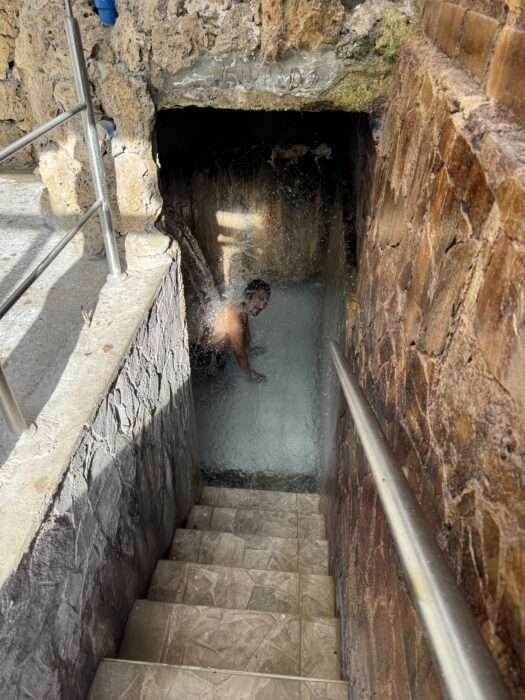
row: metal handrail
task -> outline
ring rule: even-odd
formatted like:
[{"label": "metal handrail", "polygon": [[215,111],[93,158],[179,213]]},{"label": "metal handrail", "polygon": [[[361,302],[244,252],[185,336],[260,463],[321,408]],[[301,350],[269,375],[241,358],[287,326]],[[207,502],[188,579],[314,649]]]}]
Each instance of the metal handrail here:
[{"label": "metal handrail", "polygon": [[58,126],[64,123],[80,112],[87,108],[86,103],[82,103],[60,114],[45,124],[26,134],[8,146],[0,150],[0,162],[4,160]]},{"label": "metal handrail", "polygon": [[0,320],[45,270],[50,265],[63,249],[81,229],[88,220],[99,210],[102,205],[102,200],[97,200],[82,216],[77,223],[40,262],[15,290],[11,294],[0,306]]},{"label": "metal handrail", "polygon": [[[32,271],[0,306],[0,320],[80,230],[95,212],[99,212],[101,226],[111,278],[119,280],[122,276],[112,221],[108,194],[99,144],[82,44],[78,22],[73,15],[70,0],[64,0],[66,13],[65,28],[71,60],[76,91],[79,104],[57,116],[45,124],[35,129],[0,151],[0,162],[81,112],[92,178],[97,200],[81,217],[77,223]],[[9,429],[15,436],[19,436],[29,429],[1,366],[0,367],[0,409],[4,415]]]},{"label": "metal handrail", "polygon": [[333,361],[384,510],[404,573],[411,599],[420,618],[425,636],[434,657],[444,696],[453,700],[503,700],[511,696],[485,643],[465,598],[446,562],[420,506],[402,470],[397,463],[386,438],[339,346],[331,340],[330,349]]}]

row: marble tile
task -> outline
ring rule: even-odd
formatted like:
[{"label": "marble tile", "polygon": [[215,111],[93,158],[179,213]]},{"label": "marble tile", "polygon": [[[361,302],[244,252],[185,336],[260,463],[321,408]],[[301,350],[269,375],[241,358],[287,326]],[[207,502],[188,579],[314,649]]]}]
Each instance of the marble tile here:
[{"label": "marble tile", "polygon": [[242,610],[256,610],[297,614],[299,610],[299,574],[277,571],[273,572],[171,561],[159,561],[156,567],[147,599],[168,602],[221,607]]},{"label": "marble tile", "polygon": [[192,508],[186,524],[186,529],[207,530],[211,529],[210,524],[213,509],[209,506],[194,505]]},{"label": "marble tile", "polygon": [[[300,670],[300,620],[298,616],[264,612],[241,611],[140,600],[136,602],[129,617],[119,653],[119,658],[164,663],[272,673],[288,675],[298,675]],[[306,660],[314,668],[309,655]],[[316,668],[323,665],[318,660]],[[326,634],[323,638],[326,643]]]},{"label": "marble tile", "polygon": [[349,694],[348,684],[344,682],[331,682],[309,681],[302,681],[300,688],[300,696],[301,700],[348,700]]},{"label": "marble tile", "polygon": [[248,534],[279,537],[297,537],[297,516],[296,512],[276,511],[268,511],[214,507],[209,529],[222,532],[231,532],[237,534]]},{"label": "marble tile", "polygon": [[296,494],[290,493],[257,490],[239,489],[226,489],[214,487],[205,487],[200,500],[202,504],[220,507],[229,507],[247,509],[273,510],[296,511]]},{"label": "marble tile", "polygon": [[300,614],[310,616],[317,616],[334,617],[335,613],[335,596],[333,578],[329,576],[316,575],[300,573]]},{"label": "marble tile", "polygon": [[341,679],[340,660],[340,645],[339,620],[322,617],[313,617],[309,618],[301,618],[301,676],[337,680]]},{"label": "marble tile", "polygon": [[175,533],[170,552],[168,558],[184,561],[198,561],[201,547],[202,532],[193,530],[177,529]]},{"label": "marble tile", "polygon": [[246,546],[243,564],[245,568],[261,569],[272,571],[289,571],[293,572],[298,570],[298,540],[295,538],[281,538],[254,536],[245,536]]},{"label": "marble tile", "polygon": [[194,669],[143,663],[126,662],[115,660],[103,660],[100,664],[88,695],[88,700],[347,700],[348,684],[341,682],[324,682],[271,677],[264,675],[213,669]]},{"label": "marble tile", "polygon": [[286,571],[297,571],[297,538],[280,538],[264,537],[253,535],[237,535],[211,532],[202,534],[202,545],[199,557],[199,563],[206,563],[254,569]]},{"label": "marble tile", "polygon": [[158,560],[152,579],[148,593],[148,599],[152,600],[179,603],[186,602],[186,590],[188,575],[188,567],[192,565],[185,562]]},{"label": "marble tile", "polygon": [[328,542],[325,540],[298,540],[298,571],[306,573],[328,575]]},{"label": "marble tile", "polygon": [[299,612],[299,578],[298,574],[286,572],[249,570],[249,573],[255,584],[251,595],[247,605],[247,609],[254,610],[264,610],[268,611],[295,614]]},{"label": "marble tile", "polygon": [[299,538],[308,539],[325,539],[326,537],[325,520],[323,515],[312,513],[307,514],[298,514],[298,520],[297,529]]},{"label": "marble tile", "polygon": [[244,558],[246,546],[245,539],[240,536],[228,533],[216,532],[203,532],[201,548],[199,555],[198,562],[205,564],[215,564],[225,566],[244,567]]},{"label": "marble tile", "polygon": [[297,493],[296,495],[297,501],[297,513],[320,513],[320,498],[319,494],[309,494]]}]

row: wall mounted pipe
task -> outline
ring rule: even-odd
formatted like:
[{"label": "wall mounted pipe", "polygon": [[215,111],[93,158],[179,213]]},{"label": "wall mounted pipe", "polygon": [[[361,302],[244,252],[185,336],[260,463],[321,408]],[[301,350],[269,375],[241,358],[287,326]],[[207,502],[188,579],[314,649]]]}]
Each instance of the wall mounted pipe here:
[{"label": "wall mounted pipe", "polygon": [[115,4],[115,0],[95,0],[95,4],[98,11],[99,16],[103,23],[109,25],[114,25],[116,21],[117,16],[117,12]]},{"label": "wall mounted pipe", "polygon": [[465,598],[445,560],[419,504],[402,470],[397,463],[386,438],[369,404],[338,345],[332,341],[330,347],[332,358],[384,510],[409,589],[410,596],[422,623],[424,633],[434,658],[444,695],[451,700],[507,700],[510,694],[485,643]]}]

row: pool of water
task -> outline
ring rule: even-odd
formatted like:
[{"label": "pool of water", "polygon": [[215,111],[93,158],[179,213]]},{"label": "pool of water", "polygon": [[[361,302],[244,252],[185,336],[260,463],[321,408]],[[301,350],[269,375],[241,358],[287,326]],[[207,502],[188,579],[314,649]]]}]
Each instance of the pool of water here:
[{"label": "pool of water", "polygon": [[265,384],[249,384],[232,355],[225,370],[217,377],[194,376],[193,385],[202,469],[206,479],[215,483],[259,486],[267,488],[316,489],[320,460],[319,350],[321,327],[321,285],[317,280],[304,283],[272,285],[272,296],[267,309],[256,318],[249,319],[254,344],[266,346],[264,355],[250,358],[251,366],[268,377]]}]

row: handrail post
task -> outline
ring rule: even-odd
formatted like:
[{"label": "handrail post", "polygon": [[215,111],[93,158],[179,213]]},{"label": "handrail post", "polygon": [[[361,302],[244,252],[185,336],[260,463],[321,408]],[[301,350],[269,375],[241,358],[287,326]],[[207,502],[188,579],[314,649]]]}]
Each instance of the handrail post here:
[{"label": "handrail post", "polygon": [[25,420],[14,395],[9,384],[2,367],[0,365],[0,407],[5,417],[10,432],[14,435],[18,437],[29,428]]},{"label": "handrail post", "polygon": [[88,105],[82,114],[86,143],[89,155],[92,176],[95,188],[96,198],[102,200],[102,206],[99,212],[100,221],[102,230],[111,277],[117,279],[121,276],[121,268],[116,244],[106,183],[91,99],[88,79],[79,27],[78,23],[71,10],[70,0],[65,0],[66,14],[65,27],[72,63],[75,85],[79,102]]}]

